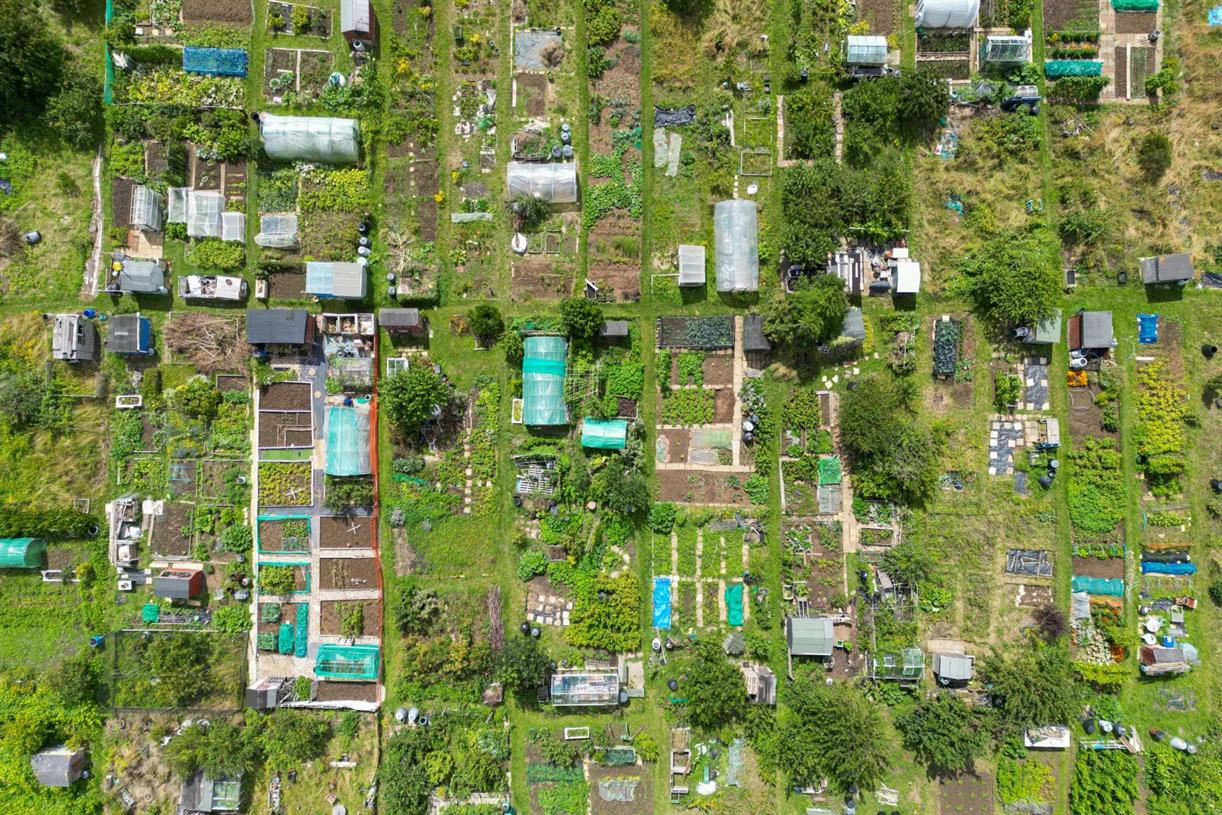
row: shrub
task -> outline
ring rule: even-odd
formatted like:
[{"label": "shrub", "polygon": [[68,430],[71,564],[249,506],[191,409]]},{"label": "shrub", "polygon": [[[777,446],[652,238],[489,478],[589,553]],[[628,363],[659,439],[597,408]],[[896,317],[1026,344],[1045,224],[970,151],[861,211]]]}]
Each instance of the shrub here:
[{"label": "shrub", "polygon": [[452,390],[448,382],[429,365],[411,365],[405,370],[399,371],[384,380],[379,389],[381,406],[392,423],[405,432],[413,434],[434,417],[435,410],[446,405],[451,397]]},{"label": "shrub", "polygon": [[204,420],[210,419],[215,415],[220,402],[220,393],[210,378],[196,375],[185,383],[169,392],[169,400],[171,407],[189,417]]},{"label": "shrub", "polygon": [[101,101],[102,91],[101,84],[93,73],[81,70],[74,66],[65,72],[58,90],[47,102],[47,120],[68,145],[79,150],[93,149],[98,143],[102,134],[103,115]]},{"label": "shrub", "polygon": [[520,554],[517,569],[517,575],[520,580],[527,581],[546,572],[548,561],[547,555],[543,552],[538,550],[529,550]]},{"label": "shrub", "polygon": [[648,526],[654,533],[662,535],[669,535],[673,529],[676,520],[677,508],[673,503],[660,502],[652,505],[648,517]]},{"label": "shrub", "polygon": [[1153,183],[1161,179],[1172,164],[1172,149],[1170,141],[1166,135],[1159,133],[1146,134],[1139,144],[1137,150],[1137,161],[1146,180]]},{"label": "shrub", "polygon": [[562,301],[560,305],[561,318],[566,331],[571,338],[578,341],[587,341],[593,339],[597,335],[603,324],[603,314],[601,308],[594,302],[583,297],[572,297]]},{"label": "shrub", "polygon": [[489,346],[497,341],[504,331],[504,323],[499,310],[494,306],[487,304],[480,304],[467,313],[468,322],[472,334],[479,339],[481,345]]}]

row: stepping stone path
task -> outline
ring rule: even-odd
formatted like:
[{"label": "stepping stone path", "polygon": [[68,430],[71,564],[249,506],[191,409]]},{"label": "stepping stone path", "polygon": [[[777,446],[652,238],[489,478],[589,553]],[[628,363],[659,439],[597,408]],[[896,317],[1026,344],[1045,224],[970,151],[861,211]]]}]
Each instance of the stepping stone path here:
[{"label": "stepping stone path", "polygon": [[570,616],[573,606],[573,601],[557,595],[541,594],[532,591],[528,593],[526,608],[526,616],[528,621],[532,623],[563,627],[570,625]]},{"label": "stepping stone path", "polygon": [[1030,357],[1025,360],[1023,374],[1023,409],[1030,410],[1044,411],[1050,409],[1049,394],[1049,366],[1047,357]]},{"label": "stepping stone path", "polygon": [[989,452],[989,462],[988,471],[990,475],[1007,475],[1013,472],[1014,450],[1025,443],[1024,422],[1010,418],[994,419],[990,421]]}]

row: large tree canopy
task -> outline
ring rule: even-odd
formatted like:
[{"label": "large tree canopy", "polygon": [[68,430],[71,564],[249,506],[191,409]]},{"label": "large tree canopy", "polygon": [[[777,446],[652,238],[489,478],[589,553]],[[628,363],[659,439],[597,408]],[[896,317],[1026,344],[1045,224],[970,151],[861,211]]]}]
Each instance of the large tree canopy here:
[{"label": "large tree canopy", "polygon": [[764,304],[764,332],[772,342],[797,348],[826,342],[836,337],[841,330],[848,303],[841,278],[828,274],[821,274],[811,278],[804,278],[793,293],[775,296]]},{"label": "large tree canopy", "polygon": [[979,675],[989,689],[998,712],[997,721],[1002,733],[1016,734],[1028,727],[1070,722],[1080,711],[1080,687],[1076,682],[1068,657],[1061,649],[1051,646],[1036,646],[1015,656],[990,655],[981,661]]},{"label": "large tree canopy", "polygon": [[415,433],[426,422],[433,418],[437,409],[445,406],[451,395],[451,387],[431,366],[413,364],[405,370],[397,372],[383,381],[379,388],[379,398],[382,408],[393,423],[407,433]]},{"label": "large tree canopy", "polygon": [[0,124],[11,123],[20,115],[40,111],[47,98],[58,90],[65,54],[61,42],[42,18],[42,11],[28,0],[0,0]]},{"label": "large tree canopy", "polygon": [[876,788],[891,765],[894,752],[893,736],[877,707],[855,688],[840,684],[828,686],[802,675],[787,689],[786,698],[789,710],[781,722],[777,739],[781,762],[793,784],[814,785],[825,778],[837,789],[845,792],[851,787],[868,791]]},{"label": "large tree canopy", "polygon": [[940,446],[929,428],[916,417],[910,406],[911,395],[903,380],[894,380],[879,373],[857,380],[855,388],[846,392],[841,404],[840,415],[841,438],[854,466],[855,490],[864,497],[913,502],[924,500],[932,493],[937,481]]},{"label": "large tree canopy", "polygon": [[956,696],[940,692],[936,697],[923,700],[914,708],[899,715],[895,722],[903,736],[904,745],[911,750],[933,775],[956,775],[973,771],[976,756],[982,755],[987,744],[987,736],[981,728],[972,710]]},{"label": "large tree canopy", "polygon": [[692,726],[702,730],[712,731],[743,719],[746,707],[746,690],[742,674],[736,666],[727,659],[717,643],[711,640],[700,640],[679,664],[681,676],[680,695],[688,701],[683,707],[683,714]]},{"label": "large tree canopy", "polygon": [[970,296],[981,310],[992,319],[1008,325],[1029,325],[1045,318],[1050,314],[1060,294],[1060,278],[1046,233],[1042,231],[1015,231],[1003,231],[971,250],[959,261],[959,270],[962,276],[957,284],[962,292]]}]

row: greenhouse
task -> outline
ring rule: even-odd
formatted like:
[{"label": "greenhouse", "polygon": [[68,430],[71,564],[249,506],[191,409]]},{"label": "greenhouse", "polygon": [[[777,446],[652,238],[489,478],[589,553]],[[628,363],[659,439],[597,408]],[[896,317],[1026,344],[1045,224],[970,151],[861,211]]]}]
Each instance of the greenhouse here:
[{"label": "greenhouse", "polygon": [[296,248],[298,244],[298,217],[295,212],[260,215],[260,229],[254,239],[256,244],[261,247],[287,249]]},{"label": "greenhouse", "polygon": [[1025,36],[1003,35],[999,36],[987,36],[984,53],[985,61],[992,63],[1009,64],[1020,64],[1025,63],[1029,60],[1030,44],[1029,38]]},{"label": "greenhouse", "polygon": [[624,449],[626,445],[628,422],[623,419],[600,420],[593,417],[584,417],[582,425],[581,443],[583,447],[595,449],[610,449],[617,450]]},{"label": "greenhouse", "polygon": [[246,214],[241,212],[222,212],[221,237],[222,241],[239,242],[245,242]]},{"label": "greenhouse", "polygon": [[134,185],[132,189],[131,204],[129,216],[129,222],[132,228],[150,232],[160,232],[164,223],[164,214],[160,195],[152,189],[142,185]]},{"label": "greenhouse", "polygon": [[46,551],[46,541],[40,538],[28,537],[6,538],[0,539],[0,568],[7,569],[36,569],[41,567],[45,561]]},{"label": "greenhouse", "polygon": [[718,292],[753,292],[758,290],[759,282],[758,238],[757,206],[755,202],[742,199],[734,199],[717,203],[714,207],[714,225],[716,286]]},{"label": "greenhouse", "polygon": [[190,190],[187,195],[186,219],[187,233],[191,238],[222,237],[222,214],[225,210],[224,196],[219,192]]},{"label": "greenhouse", "polygon": [[1045,74],[1048,79],[1054,79],[1078,76],[1100,76],[1102,72],[1102,62],[1093,60],[1050,60],[1045,62]]},{"label": "greenhouse", "polygon": [[885,65],[888,54],[888,46],[886,37],[874,35],[868,36],[851,35],[847,37],[846,54],[846,62],[851,65]]},{"label": "greenhouse", "polygon": [[315,161],[336,164],[357,163],[360,157],[360,123],[354,119],[323,117],[281,116],[265,113],[260,116],[260,130],[266,154],[273,159],[285,161]]},{"label": "greenhouse", "polygon": [[695,287],[704,286],[706,282],[706,253],[704,245],[679,245],[678,250],[678,261],[679,273],[678,286],[683,287]]},{"label": "greenhouse", "polygon": [[508,194],[510,198],[520,195],[529,195],[553,204],[576,203],[578,187],[576,167],[575,162],[537,163],[510,161],[507,167]]},{"label": "greenhouse", "polygon": [[523,423],[529,426],[554,426],[567,424],[569,420],[564,391],[567,365],[567,341],[561,336],[528,336],[524,343],[523,378]]},{"label": "greenhouse", "polygon": [[367,405],[350,407],[339,405],[333,405],[328,408],[326,419],[326,474],[340,477],[368,475],[372,472],[370,458],[370,413]]},{"label": "greenhouse", "polygon": [[248,64],[248,53],[243,49],[194,47],[188,46],[183,49],[182,69],[188,73],[243,78],[247,76]]},{"label": "greenhouse", "polygon": [[378,679],[380,664],[380,650],[378,646],[362,645],[343,646],[334,644],[321,644],[318,650],[314,670],[315,676],[324,677],[358,679]]},{"label": "greenhouse", "polygon": [[186,187],[172,187],[167,190],[167,212],[166,223],[186,224],[187,215],[187,205],[190,189]]},{"label": "greenhouse", "polygon": [[332,262],[308,261],[306,265],[306,279],[305,292],[320,298],[361,299],[365,297],[367,276],[364,266],[353,262]]},{"label": "greenhouse", "polygon": [[918,0],[915,16],[916,29],[970,29],[975,27],[979,11],[979,0]]}]

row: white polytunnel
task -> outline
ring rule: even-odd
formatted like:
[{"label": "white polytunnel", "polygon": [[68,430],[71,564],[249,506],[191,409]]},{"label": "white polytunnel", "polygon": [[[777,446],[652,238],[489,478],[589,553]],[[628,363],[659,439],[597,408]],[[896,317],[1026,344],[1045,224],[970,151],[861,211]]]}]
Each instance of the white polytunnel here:
[{"label": "white polytunnel", "polygon": [[716,286],[718,292],[753,292],[758,290],[759,280],[757,207],[754,201],[742,199],[721,201],[714,206],[714,229]]},{"label": "white polytunnel", "polygon": [[510,198],[523,194],[530,195],[550,203],[559,204],[576,202],[578,188],[576,166],[575,162],[562,162],[540,163],[510,161],[507,167],[507,177],[508,191]]},{"label": "white polytunnel", "polygon": [[956,29],[967,29],[975,27],[979,12],[979,0],[918,0],[915,16],[915,27],[931,29],[941,28]]},{"label": "white polytunnel", "polygon": [[360,157],[360,123],[354,119],[323,117],[281,116],[265,113],[260,116],[260,130],[266,154],[273,159],[287,161],[313,161],[335,164],[348,164],[358,162]]},{"label": "white polytunnel", "polygon": [[298,247],[298,215],[294,213],[268,213],[260,216],[260,230],[255,237],[255,243],[260,246],[266,248],[288,249]]}]

